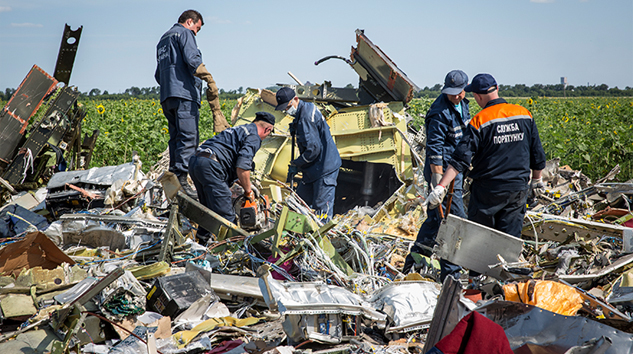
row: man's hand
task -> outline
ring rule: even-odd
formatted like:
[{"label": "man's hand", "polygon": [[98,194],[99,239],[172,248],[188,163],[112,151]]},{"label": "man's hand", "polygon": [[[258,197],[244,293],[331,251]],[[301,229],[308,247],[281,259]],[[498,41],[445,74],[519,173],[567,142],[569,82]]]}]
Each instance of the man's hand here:
[{"label": "man's hand", "polygon": [[424,202],[423,205],[428,205],[429,210],[430,209],[434,209],[441,203],[444,198],[446,194],[446,189],[444,186],[437,184]]},{"label": "man's hand", "polygon": [[296,175],[299,171],[297,166],[293,164],[289,164],[288,169],[288,175]]},{"label": "man's hand", "polygon": [[252,191],[254,190],[244,191],[244,197],[250,201],[250,202],[254,202],[255,200],[255,193]]},{"label": "man's hand", "polygon": [[443,176],[443,174],[441,173],[432,173],[431,180],[431,188],[434,189],[438,184]]},{"label": "man's hand", "polygon": [[533,197],[538,197],[542,196],[545,192],[546,191],[544,182],[543,181],[542,177],[536,179],[532,179],[530,185],[530,190]]}]

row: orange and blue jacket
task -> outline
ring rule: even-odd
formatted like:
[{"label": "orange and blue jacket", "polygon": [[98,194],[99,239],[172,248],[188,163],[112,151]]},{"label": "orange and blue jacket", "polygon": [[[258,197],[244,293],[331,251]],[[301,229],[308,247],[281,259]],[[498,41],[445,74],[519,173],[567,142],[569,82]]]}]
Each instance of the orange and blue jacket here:
[{"label": "orange and blue jacket", "polygon": [[531,170],[541,170],[545,167],[546,157],[540,139],[537,127],[530,112],[524,107],[507,103],[504,99],[500,98],[488,102],[485,108],[470,121],[466,130],[467,135],[463,138],[448,163],[462,173],[472,165],[472,169],[467,175],[473,179],[472,187],[493,191],[513,191],[526,190],[531,177]]}]

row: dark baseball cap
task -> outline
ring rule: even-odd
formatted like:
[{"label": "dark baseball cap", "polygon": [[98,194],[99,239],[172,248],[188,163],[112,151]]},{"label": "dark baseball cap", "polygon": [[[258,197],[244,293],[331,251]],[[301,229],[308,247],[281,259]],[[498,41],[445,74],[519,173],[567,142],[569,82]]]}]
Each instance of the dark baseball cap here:
[{"label": "dark baseball cap", "polygon": [[276,120],[274,115],[268,112],[260,111],[261,112],[256,112],[254,121],[252,122],[259,121],[263,121],[268,123],[272,125],[274,125]]},{"label": "dark baseball cap", "polygon": [[282,110],[286,109],[287,106],[290,101],[295,97],[295,93],[294,90],[288,87],[282,87],[281,89],[277,91],[276,96],[277,105],[275,109],[276,110]]},{"label": "dark baseball cap", "polygon": [[471,84],[467,85],[464,90],[467,92],[472,92],[480,94],[486,94],[494,91],[493,87],[496,88],[497,84],[496,80],[489,74],[484,73],[476,75],[472,80]]},{"label": "dark baseball cap", "polygon": [[468,77],[466,73],[460,70],[453,70],[448,73],[445,78],[445,82],[444,87],[441,92],[442,93],[450,95],[457,95],[461,93],[468,84]]}]

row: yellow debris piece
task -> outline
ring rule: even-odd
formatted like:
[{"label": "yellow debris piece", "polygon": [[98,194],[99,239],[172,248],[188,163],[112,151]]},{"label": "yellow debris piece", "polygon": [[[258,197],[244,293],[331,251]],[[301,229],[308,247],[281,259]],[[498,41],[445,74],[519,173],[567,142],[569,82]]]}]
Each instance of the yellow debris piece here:
[{"label": "yellow debris piece", "polygon": [[253,325],[260,321],[262,318],[251,317],[243,319],[238,319],[228,316],[225,317],[208,319],[193,328],[194,329],[177,332],[172,337],[176,342],[179,348],[183,348],[201,333],[210,331],[218,327],[230,326],[241,327]]},{"label": "yellow debris piece", "polygon": [[527,304],[533,305],[543,309],[563,315],[574,316],[582,306],[583,299],[574,288],[564,284],[552,281],[542,281],[530,280],[523,283],[514,283],[503,285],[504,294],[507,301],[521,302]]},{"label": "yellow debris piece", "polygon": [[168,262],[160,261],[149,265],[137,266],[126,268],[128,270],[134,275],[134,277],[140,280],[151,279],[168,274],[171,270],[170,264],[166,263]]}]

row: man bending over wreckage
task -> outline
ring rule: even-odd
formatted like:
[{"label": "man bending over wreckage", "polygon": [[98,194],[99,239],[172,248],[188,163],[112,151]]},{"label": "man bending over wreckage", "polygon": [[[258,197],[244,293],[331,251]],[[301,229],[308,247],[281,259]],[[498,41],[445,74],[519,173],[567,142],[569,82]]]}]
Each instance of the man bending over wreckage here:
[{"label": "man bending over wreckage", "polygon": [[[273,131],[275,118],[270,112],[257,112],[253,123],[238,126],[227,129],[207,140],[198,147],[195,154],[191,157],[189,165],[189,173],[195,185],[199,201],[205,206],[212,210],[230,222],[235,222],[236,217],[231,198],[232,194],[230,188],[236,181],[243,187],[245,197],[251,201],[255,201],[255,197],[250,180],[250,172],[252,167],[254,155],[259,149],[263,140]],[[210,235],[207,230],[200,228],[197,233],[198,240],[203,245],[207,243]]]}]

